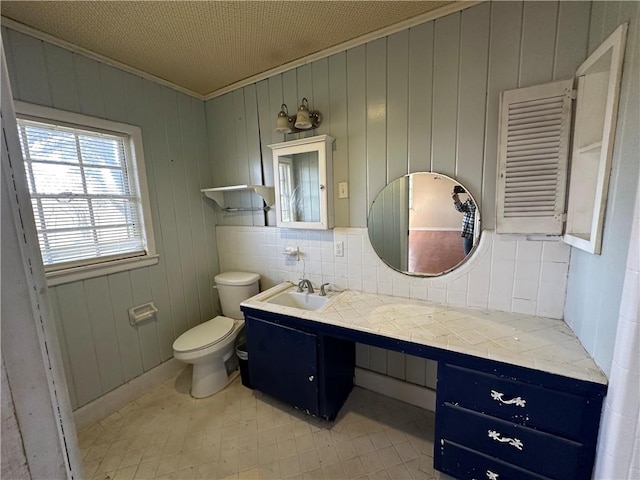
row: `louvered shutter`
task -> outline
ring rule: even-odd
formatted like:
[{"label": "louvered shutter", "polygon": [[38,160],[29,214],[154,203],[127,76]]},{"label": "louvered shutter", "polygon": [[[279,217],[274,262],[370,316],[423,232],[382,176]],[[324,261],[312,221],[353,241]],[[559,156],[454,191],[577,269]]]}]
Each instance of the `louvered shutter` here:
[{"label": "louvered shutter", "polygon": [[497,210],[496,232],[501,233],[560,235],[563,229],[563,222],[571,122],[571,103],[573,79],[549,84],[502,92],[501,98],[498,155]]}]

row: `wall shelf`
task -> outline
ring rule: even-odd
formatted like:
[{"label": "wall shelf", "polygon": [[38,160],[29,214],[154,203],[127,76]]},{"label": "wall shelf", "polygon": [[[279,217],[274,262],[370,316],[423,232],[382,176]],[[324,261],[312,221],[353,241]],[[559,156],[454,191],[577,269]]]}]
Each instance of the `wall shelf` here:
[{"label": "wall shelf", "polygon": [[275,202],[275,196],[274,189],[275,188],[261,185],[238,185],[232,186],[210,188],[201,190],[205,195],[216,202],[223,209],[227,207],[224,201],[224,192],[253,191],[262,197],[267,206],[273,206]]}]

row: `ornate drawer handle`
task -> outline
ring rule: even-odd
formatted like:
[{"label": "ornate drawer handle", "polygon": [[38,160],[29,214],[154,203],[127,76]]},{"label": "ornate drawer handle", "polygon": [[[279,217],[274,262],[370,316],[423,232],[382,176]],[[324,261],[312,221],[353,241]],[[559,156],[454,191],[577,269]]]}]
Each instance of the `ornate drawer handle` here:
[{"label": "ornate drawer handle", "polygon": [[487,478],[490,480],[499,480],[499,474],[493,472],[489,470],[487,470],[486,473]]},{"label": "ornate drawer handle", "polygon": [[503,443],[507,443],[521,451],[522,451],[524,446],[521,440],[515,438],[501,437],[501,433],[493,430],[488,430],[488,437],[496,441]]},{"label": "ornate drawer handle", "polygon": [[491,390],[491,398],[506,405],[514,404],[520,407],[525,407],[526,400],[520,397],[520,396],[513,398],[509,400],[504,400],[503,397],[504,394],[495,390]]}]

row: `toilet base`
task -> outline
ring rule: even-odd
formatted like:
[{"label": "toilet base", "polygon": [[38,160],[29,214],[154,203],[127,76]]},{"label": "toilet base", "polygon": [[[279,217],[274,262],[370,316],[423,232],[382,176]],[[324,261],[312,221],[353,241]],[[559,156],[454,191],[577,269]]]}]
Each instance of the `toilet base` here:
[{"label": "toilet base", "polygon": [[193,398],[204,398],[212,395],[222,390],[238,376],[239,372],[236,370],[228,374],[224,363],[218,365],[208,362],[203,362],[193,364],[192,383],[190,394]]}]

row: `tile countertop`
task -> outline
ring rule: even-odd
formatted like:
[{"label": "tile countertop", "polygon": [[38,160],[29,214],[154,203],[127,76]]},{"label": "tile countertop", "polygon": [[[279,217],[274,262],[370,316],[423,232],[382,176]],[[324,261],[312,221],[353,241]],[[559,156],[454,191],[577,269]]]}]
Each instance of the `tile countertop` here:
[{"label": "tile countertop", "polygon": [[293,283],[283,282],[243,302],[243,306],[343,327],[461,353],[606,385],[607,379],[566,323],[562,320],[491,310],[449,306],[433,302],[355,291],[329,292],[330,301],[319,310],[309,311],[267,303],[268,299],[278,293],[293,288]]}]

